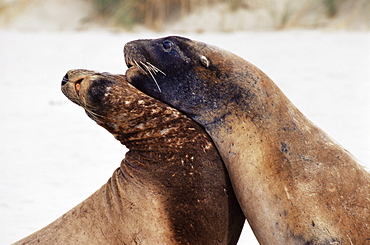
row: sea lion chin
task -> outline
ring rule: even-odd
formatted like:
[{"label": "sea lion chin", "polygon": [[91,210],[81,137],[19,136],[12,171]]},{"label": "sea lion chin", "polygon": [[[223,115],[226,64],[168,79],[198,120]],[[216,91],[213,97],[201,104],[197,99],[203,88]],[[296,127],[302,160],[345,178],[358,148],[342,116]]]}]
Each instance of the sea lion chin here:
[{"label": "sea lion chin", "polygon": [[[181,37],[172,36],[158,39],[138,40],[127,43],[124,48],[125,60],[129,68],[126,73],[128,81],[144,92],[180,110],[204,127],[214,142],[226,166],[240,205],[258,240],[262,244],[365,244],[370,242],[370,201],[370,175],[354,159],[351,155],[305,117],[286,97],[268,76],[255,66],[236,55],[222,49],[200,42]],[[161,73],[152,74],[142,64],[149,64],[157,68]]]},{"label": "sea lion chin", "polygon": [[129,149],[120,166],[105,185],[83,202],[46,227],[14,244],[118,244],[237,244],[245,219],[234,194],[230,181],[221,159],[211,140],[201,127],[187,117],[171,107],[144,94],[128,83],[125,76],[100,73],[88,70],[71,70],[64,77],[62,83],[62,91],[69,99],[83,108],[90,118],[109,131],[118,140]]}]

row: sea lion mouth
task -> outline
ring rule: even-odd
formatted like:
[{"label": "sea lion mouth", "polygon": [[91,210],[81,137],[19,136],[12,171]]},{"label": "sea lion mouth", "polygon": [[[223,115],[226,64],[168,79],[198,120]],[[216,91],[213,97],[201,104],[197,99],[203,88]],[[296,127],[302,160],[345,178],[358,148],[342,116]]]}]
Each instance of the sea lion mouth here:
[{"label": "sea lion mouth", "polygon": [[135,66],[135,63],[130,60],[126,60],[125,63],[126,61],[126,65],[128,69],[129,69]]},{"label": "sea lion mouth", "polygon": [[81,84],[83,80],[84,79],[80,79],[76,81],[75,84],[75,91],[78,97],[80,97],[80,92]]},{"label": "sea lion mouth", "polygon": [[83,88],[82,84],[85,78],[92,73],[85,70],[71,70],[63,77],[62,84],[62,91],[64,95],[72,101],[77,104],[83,107],[83,103],[82,99],[83,95],[81,93],[83,89]]}]

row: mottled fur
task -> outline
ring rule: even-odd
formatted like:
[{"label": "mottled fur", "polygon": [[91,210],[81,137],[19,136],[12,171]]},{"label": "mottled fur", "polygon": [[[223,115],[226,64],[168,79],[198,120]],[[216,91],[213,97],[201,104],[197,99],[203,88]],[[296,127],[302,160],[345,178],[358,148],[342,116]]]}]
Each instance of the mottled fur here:
[{"label": "mottled fur", "polygon": [[100,125],[105,128],[129,149],[119,168],[115,171],[111,179],[98,191],[79,205],[48,226],[15,244],[169,244],[237,244],[245,219],[237,202],[226,171],[214,145],[204,130],[190,119],[171,107],[144,94],[128,83],[123,75],[113,75],[85,70],[72,70],[67,73],[62,82],[63,93],[71,100],[84,108],[87,114]]}]

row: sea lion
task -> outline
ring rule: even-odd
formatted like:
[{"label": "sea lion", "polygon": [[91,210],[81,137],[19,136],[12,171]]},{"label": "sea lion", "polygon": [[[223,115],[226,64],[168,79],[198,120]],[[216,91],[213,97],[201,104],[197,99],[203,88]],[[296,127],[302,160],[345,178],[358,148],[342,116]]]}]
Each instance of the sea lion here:
[{"label": "sea lion", "polygon": [[370,244],[370,175],[354,159],[351,155],[305,117],[287,98],[268,76],[255,66],[236,55],[222,49],[200,42],[181,37],[170,36],[165,38],[146,40],[138,40],[127,43],[124,48],[125,60],[128,67],[126,74],[128,81],[144,92],[180,110],[204,127],[214,142],[226,166],[238,200],[247,219],[260,244]]},{"label": "sea lion", "polygon": [[168,244],[237,244],[245,219],[238,204],[220,156],[209,137],[200,126],[187,117],[171,107],[144,94],[128,83],[123,75],[114,75],[86,70],[70,70],[62,81],[62,91],[70,100],[84,108],[88,116],[110,132],[118,140],[129,149],[120,166],[105,185],[86,200],[46,227],[14,244]]}]

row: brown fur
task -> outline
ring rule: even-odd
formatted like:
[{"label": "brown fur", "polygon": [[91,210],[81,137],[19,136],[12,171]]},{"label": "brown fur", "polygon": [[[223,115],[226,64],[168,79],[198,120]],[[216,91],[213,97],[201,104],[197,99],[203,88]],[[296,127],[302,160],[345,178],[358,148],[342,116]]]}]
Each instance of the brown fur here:
[{"label": "brown fur", "polygon": [[62,84],[63,93],[71,100],[84,108],[90,117],[110,132],[123,144],[129,148],[125,158],[108,183],[79,205],[46,227],[14,244],[164,244],[236,244],[244,223],[244,217],[237,202],[222,162],[213,144],[202,128],[184,115],[164,104],[142,93],[129,84],[122,75],[113,75],[85,70],[72,70],[67,73]]},{"label": "brown fur", "polygon": [[[159,39],[133,41],[125,45],[125,58],[129,68],[126,73],[129,81],[138,88],[184,112],[204,127],[213,140],[225,163],[240,205],[260,244],[349,244],[370,244],[370,175],[354,159],[351,155],[305,117],[285,96],[269,77],[256,67],[238,56],[213,46],[180,37],[167,37]],[[134,65],[150,63],[162,71],[166,76],[159,74],[155,76],[160,92],[153,85],[150,77]]]}]

